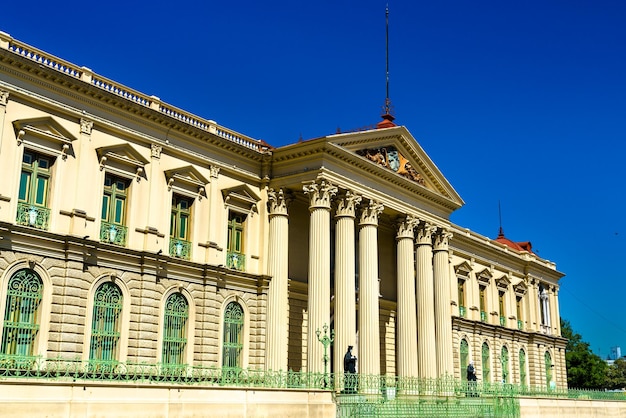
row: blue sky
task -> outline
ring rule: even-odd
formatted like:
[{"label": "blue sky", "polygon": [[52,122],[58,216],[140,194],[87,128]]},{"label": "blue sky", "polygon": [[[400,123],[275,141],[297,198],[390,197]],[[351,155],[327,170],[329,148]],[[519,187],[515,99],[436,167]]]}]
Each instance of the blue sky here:
[{"label": "blue sky", "polygon": [[[501,202],[504,232],[512,241],[531,241],[539,256],[554,261],[566,277],[561,281],[560,312],[603,358],[614,345],[626,352],[626,322],[622,321],[626,287],[626,238],[624,166],[626,147],[626,1],[404,1],[390,0],[390,94],[398,124],[406,126],[467,203],[451,217],[453,222],[493,238],[498,234],[498,202]],[[195,2],[115,1],[56,4],[37,0],[27,5],[13,1],[2,6],[0,29],[15,38],[133,88],[275,146],[377,123],[385,96],[385,1],[211,1]]]}]

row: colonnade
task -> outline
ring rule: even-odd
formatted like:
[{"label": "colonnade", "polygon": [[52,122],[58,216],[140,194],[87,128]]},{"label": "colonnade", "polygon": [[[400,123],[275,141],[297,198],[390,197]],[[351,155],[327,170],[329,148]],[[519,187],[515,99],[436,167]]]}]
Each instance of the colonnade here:
[{"label": "colonnade", "polygon": [[[330,323],[331,221],[331,208],[335,206],[335,244],[334,371],[343,372],[343,357],[348,345],[356,346],[357,322],[356,311],[356,251],[358,250],[358,335],[358,373],[366,375],[377,375],[381,374],[378,263],[378,220],[384,208],[381,203],[348,190],[340,190],[328,181],[322,179],[303,185],[303,191],[309,198],[308,318],[306,370],[310,372],[324,372],[324,346],[319,341],[315,331]],[[407,215],[396,222],[397,304],[397,335],[396,358],[398,376],[432,378],[453,374],[453,366],[448,243],[451,234],[444,228],[412,215]],[[288,341],[284,324],[288,302],[287,277],[288,257],[287,198],[283,191],[269,190],[269,245],[268,274],[273,276],[269,289],[266,358],[266,367],[270,370],[286,370]],[[358,232],[358,249],[355,245]]]}]

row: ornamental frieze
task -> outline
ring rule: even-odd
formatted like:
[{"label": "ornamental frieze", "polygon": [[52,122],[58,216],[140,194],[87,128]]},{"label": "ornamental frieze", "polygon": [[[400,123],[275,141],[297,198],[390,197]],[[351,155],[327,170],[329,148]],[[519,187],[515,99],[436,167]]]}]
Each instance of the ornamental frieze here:
[{"label": "ornamental frieze", "polygon": [[388,147],[373,148],[356,151],[356,153],[370,160],[407,178],[416,182],[421,185],[425,184],[424,179],[415,169],[409,160],[402,155],[394,146],[386,146]]}]

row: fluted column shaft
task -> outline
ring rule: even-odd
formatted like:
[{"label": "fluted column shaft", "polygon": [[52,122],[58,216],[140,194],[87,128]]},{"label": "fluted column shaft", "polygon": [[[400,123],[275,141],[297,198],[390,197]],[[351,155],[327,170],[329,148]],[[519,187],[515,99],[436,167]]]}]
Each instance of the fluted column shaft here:
[{"label": "fluted column shaft", "polygon": [[397,361],[397,373],[399,377],[418,377],[417,350],[417,334],[416,301],[414,258],[414,229],[418,222],[416,218],[408,216],[399,222],[396,239],[397,243],[397,310],[398,314]]},{"label": "fluted column shaft", "polygon": [[355,296],[356,292],[355,277],[355,206],[361,201],[361,197],[348,191],[337,199],[335,238],[335,330],[334,357],[334,371],[338,373],[343,372],[343,357],[349,345],[356,346],[356,303]]},{"label": "fluted column shaft", "polygon": [[377,202],[372,201],[362,207],[359,225],[359,356],[359,373],[366,375],[380,375],[379,297],[377,239],[378,215],[383,211],[383,206]]},{"label": "fluted column shaft", "polygon": [[435,227],[427,222],[422,222],[417,229],[416,249],[417,261],[417,275],[416,279],[417,283],[418,337],[418,366],[420,377],[427,378],[437,378],[436,347],[435,336],[434,301],[432,237]]},{"label": "fluted column shaft", "polygon": [[451,290],[450,286],[448,244],[449,240],[453,235],[446,230],[440,228],[434,236],[434,246],[433,265],[435,289],[435,322],[437,362],[437,369],[438,377],[449,376],[453,376],[453,362],[452,331],[450,305],[450,294]]},{"label": "fluted column shaft", "polygon": [[269,240],[267,274],[271,277],[268,291],[265,363],[267,370],[281,370],[286,371],[288,367],[288,328],[284,322],[288,315],[288,199],[286,193],[281,189],[277,191],[270,189],[268,193],[269,233]]},{"label": "fluted column shaft", "polygon": [[324,372],[324,347],[317,337],[316,330],[322,330],[324,325],[330,326],[330,218],[331,198],[337,193],[337,188],[324,180],[320,180],[304,186],[304,192],[310,196],[310,221],[309,244],[308,277],[308,316],[307,339],[307,372]]}]

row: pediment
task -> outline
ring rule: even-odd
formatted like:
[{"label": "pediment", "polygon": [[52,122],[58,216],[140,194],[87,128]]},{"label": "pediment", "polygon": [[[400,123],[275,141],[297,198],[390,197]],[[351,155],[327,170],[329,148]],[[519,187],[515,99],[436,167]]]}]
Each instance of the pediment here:
[{"label": "pediment", "polygon": [[518,296],[522,296],[526,294],[527,290],[527,287],[524,281],[520,281],[517,285],[514,286],[514,290],[515,292]]},{"label": "pediment", "polygon": [[197,169],[192,166],[186,166],[165,171],[165,174],[168,186],[168,191],[173,189],[177,192],[193,197],[196,195],[205,195],[205,187],[209,182]]},{"label": "pediment", "polygon": [[470,278],[470,274],[472,270],[471,266],[468,262],[464,262],[454,267],[456,275],[458,278],[466,280]]},{"label": "pediment", "polygon": [[226,205],[243,209],[247,211],[254,212],[258,211],[257,205],[261,198],[246,184],[241,185],[225,189],[222,189],[222,194]]},{"label": "pediment", "polygon": [[496,280],[496,284],[498,288],[505,290],[507,290],[509,285],[511,284],[511,282],[508,277],[509,276],[505,275]]},{"label": "pediment", "polygon": [[476,277],[478,282],[485,285],[489,285],[490,282],[493,275],[492,274],[488,268],[487,268],[476,274]]},{"label": "pediment", "polygon": [[106,169],[122,175],[136,177],[138,181],[141,176],[145,176],[144,166],[149,162],[142,154],[129,144],[113,145],[96,149],[100,166],[100,170]]},{"label": "pediment", "polygon": [[35,118],[18,120],[13,122],[15,132],[18,145],[24,143],[45,153],[52,155],[62,155],[65,157],[70,149],[72,144],[77,138],[73,135],[52,117]]},{"label": "pediment", "polygon": [[379,173],[391,173],[425,189],[444,197],[458,207],[462,206],[464,202],[448,181],[406,128],[400,125],[399,127],[336,135],[329,137],[330,142],[351,152],[359,159],[364,160],[363,164],[368,167],[376,166]]}]

